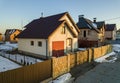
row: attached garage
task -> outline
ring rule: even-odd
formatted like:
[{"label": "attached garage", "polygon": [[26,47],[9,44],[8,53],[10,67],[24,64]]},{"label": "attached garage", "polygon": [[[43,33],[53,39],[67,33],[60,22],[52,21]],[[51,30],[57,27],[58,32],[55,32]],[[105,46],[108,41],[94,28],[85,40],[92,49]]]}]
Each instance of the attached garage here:
[{"label": "attached garage", "polygon": [[65,55],[64,54],[64,41],[55,41],[53,42],[52,43],[52,56],[57,57]]}]

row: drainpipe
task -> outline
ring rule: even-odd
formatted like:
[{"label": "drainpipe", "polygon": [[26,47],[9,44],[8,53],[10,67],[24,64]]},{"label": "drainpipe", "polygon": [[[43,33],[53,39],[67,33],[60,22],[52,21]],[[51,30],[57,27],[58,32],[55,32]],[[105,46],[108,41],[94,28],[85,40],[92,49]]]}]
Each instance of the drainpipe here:
[{"label": "drainpipe", "polygon": [[48,53],[47,55],[48,49],[48,40],[46,38],[46,59],[48,59]]}]

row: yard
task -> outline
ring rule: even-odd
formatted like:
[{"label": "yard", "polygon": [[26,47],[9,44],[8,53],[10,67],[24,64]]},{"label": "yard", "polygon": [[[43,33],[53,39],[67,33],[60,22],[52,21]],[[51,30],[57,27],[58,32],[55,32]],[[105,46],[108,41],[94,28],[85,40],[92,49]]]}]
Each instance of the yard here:
[{"label": "yard", "polygon": [[[1,59],[8,59],[9,59],[21,65],[22,66],[23,65],[27,65],[34,64],[38,62],[42,62],[43,60],[32,57],[20,54],[16,53],[18,54],[11,54],[7,52],[10,52],[18,48],[18,47],[17,43],[11,43],[7,42],[5,43],[0,45],[0,55]],[[3,61],[1,63],[5,63],[3,62],[6,60],[2,60],[4,61],[0,60]],[[0,65],[3,69],[3,67],[1,65],[0,63]],[[6,68],[6,70],[7,70],[7,69]]]},{"label": "yard", "polygon": [[5,58],[1,56],[0,57],[0,72],[4,72],[5,71],[10,70],[21,67],[21,66]]}]

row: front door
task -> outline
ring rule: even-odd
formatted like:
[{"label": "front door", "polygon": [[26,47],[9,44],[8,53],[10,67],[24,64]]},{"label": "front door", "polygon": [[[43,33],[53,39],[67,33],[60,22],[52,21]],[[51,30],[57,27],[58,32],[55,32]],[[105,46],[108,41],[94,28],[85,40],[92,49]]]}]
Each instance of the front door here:
[{"label": "front door", "polygon": [[72,39],[70,38],[69,37],[66,41],[66,48],[67,52],[72,52]]}]

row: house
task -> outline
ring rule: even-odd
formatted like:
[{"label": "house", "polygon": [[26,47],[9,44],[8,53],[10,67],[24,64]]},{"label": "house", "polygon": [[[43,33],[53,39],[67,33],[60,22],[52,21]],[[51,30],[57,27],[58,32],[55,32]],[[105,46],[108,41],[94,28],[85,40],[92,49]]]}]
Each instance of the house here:
[{"label": "house", "polygon": [[100,33],[101,34],[99,34],[101,38],[101,42],[104,43],[105,39],[105,21],[100,21],[96,22],[96,17],[93,22],[96,23],[98,30],[99,28]]},{"label": "house", "polygon": [[3,39],[2,33],[0,33],[0,41],[4,40]]},{"label": "house", "polygon": [[116,40],[120,40],[120,30],[119,28],[116,32]]},{"label": "house", "polygon": [[[79,42],[79,47],[91,47],[100,45],[100,44],[103,40],[103,36],[101,30],[102,32],[102,28],[103,26],[98,23],[94,22],[93,22],[90,20],[86,18],[85,19],[83,15],[81,15],[79,16],[79,20],[77,24],[77,25],[80,30],[79,37],[78,36]],[[96,26],[100,25],[99,28]]]},{"label": "house", "polygon": [[116,30],[117,32],[116,24],[106,24],[105,34],[105,38],[109,40],[116,40]]},{"label": "house", "polygon": [[71,17],[68,12],[64,12],[66,13],[63,13],[46,17],[41,17],[37,19],[34,20],[25,26],[26,29],[17,36],[19,40],[18,43],[18,48],[19,52],[29,55],[31,55],[42,58],[46,59],[48,58],[62,56],[67,53],[72,52],[76,50],[77,50],[78,46],[78,36],[79,30],[78,28]]},{"label": "house", "polygon": [[5,41],[16,42],[19,40],[15,37],[22,31],[18,29],[7,29],[5,33]]}]

